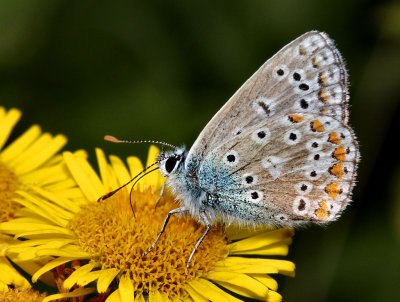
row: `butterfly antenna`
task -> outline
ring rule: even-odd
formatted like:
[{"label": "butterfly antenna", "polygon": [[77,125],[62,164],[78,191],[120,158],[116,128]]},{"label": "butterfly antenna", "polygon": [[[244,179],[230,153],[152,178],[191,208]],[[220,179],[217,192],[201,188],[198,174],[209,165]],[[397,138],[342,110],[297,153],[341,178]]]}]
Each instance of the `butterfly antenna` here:
[{"label": "butterfly antenna", "polygon": [[[158,167],[156,168],[155,168],[147,172],[137,179],[134,183],[131,188],[130,195],[130,204],[132,211],[134,214],[135,216],[135,214],[132,203],[132,198],[131,200],[132,195],[132,191],[137,182],[145,176],[150,173],[159,169]],[[154,165],[154,164],[148,167],[149,168]]]},{"label": "butterfly antenna", "polygon": [[[158,163],[159,162],[156,162],[147,167],[139,173],[126,183],[115,190],[112,191],[100,197],[97,201],[100,202],[112,196],[120,190],[125,187],[150,168]],[[151,173],[149,172],[144,175]],[[140,179],[144,176],[143,174],[143,176],[138,179]],[[135,183],[136,185],[136,182]]]},{"label": "butterfly antenna", "polygon": [[170,147],[170,148],[177,149],[177,147],[171,144],[164,142],[160,141],[148,140],[135,140],[137,141],[129,140],[122,140],[115,137],[114,136],[106,135],[104,138],[105,140],[116,143],[152,143]]}]

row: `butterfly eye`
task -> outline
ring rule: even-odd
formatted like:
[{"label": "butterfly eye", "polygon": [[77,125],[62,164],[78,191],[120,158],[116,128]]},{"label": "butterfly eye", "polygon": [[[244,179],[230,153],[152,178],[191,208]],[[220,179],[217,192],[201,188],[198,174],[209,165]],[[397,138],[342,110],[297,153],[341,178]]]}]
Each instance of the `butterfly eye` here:
[{"label": "butterfly eye", "polygon": [[174,169],[178,160],[178,158],[176,157],[169,157],[166,162],[165,165],[165,170],[169,173],[171,173]]}]

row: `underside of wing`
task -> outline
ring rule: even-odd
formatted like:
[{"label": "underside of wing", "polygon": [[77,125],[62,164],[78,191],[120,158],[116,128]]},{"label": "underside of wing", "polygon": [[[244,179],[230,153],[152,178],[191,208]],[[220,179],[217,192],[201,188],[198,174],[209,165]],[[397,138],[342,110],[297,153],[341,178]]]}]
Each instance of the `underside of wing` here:
[{"label": "underside of wing", "polygon": [[328,116],[309,114],[300,112],[281,116],[273,116],[266,122],[251,127],[234,138],[208,153],[200,168],[199,175],[212,175],[205,170],[215,166],[217,178],[200,179],[200,184],[205,191],[210,192],[216,196],[215,201],[222,211],[229,215],[249,221],[271,223],[281,225],[292,225],[297,223],[312,221],[321,223],[335,220],[350,201],[350,194],[355,181],[355,175],[359,156],[357,142],[351,129],[342,121]]},{"label": "underside of wing", "polygon": [[187,162],[191,161],[193,157],[203,158],[216,147],[231,139],[248,128],[266,122],[275,116],[282,116],[296,112],[332,117],[338,120],[343,124],[347,125],[347,75],[342,58],[330,39],[324,33],[313,31],[301,36],[287,45],[261,67],[234,95],[211,120],[201,133],[189,152]]}]

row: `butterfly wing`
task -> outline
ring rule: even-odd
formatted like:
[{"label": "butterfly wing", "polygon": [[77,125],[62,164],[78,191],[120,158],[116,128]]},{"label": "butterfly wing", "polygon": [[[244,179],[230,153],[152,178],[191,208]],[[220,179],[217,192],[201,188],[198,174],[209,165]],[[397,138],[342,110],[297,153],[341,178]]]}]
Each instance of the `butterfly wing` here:
[{"label": "butterfly wing", "polygon": [[212,119],[204,129],[190,150],[185,164],[187,168],[195,161],[198,168],[199,186],[211,196],[209,208],[220,208],[223,213],[245,220],[267,222],[286,225],[303,221],[327,222],[336,219],[349,201],[359,157],[357,143],[352,130],[348,125],[348,110],[347,74],[340,54],[326,34],[313,31],[301,36],[283,48],[260,68],[234,95]]},{"label": "butterfly wing", "polygon": [[[243,133],[211,151],[206,157],[198,173],[206,177],[200,177],[200,186],[214,196],[214,201],[222,212],[234,217],[249,221],[265,222],[283,225],[290,225],[303,221],[328,222],[337,218],[348,203],[354,182],[358,156],[358,147],[352,130],[341,121],[328,116],[297,113],[288,115],[271,117],[268,121],[246,129]],[[209,178],[213,173],[207,172],[213,166],[218,178]]]},{"label": "butterfly wing", "polygon": [[189,163],[197,158],[204,158],[206,154],[233,136],[241,133],[245,129],[265,121],[276,115],[282,115],[292,112],[312,113],[334,117],[346,124],[348,119],[347,106],[348,97],[347,88],[347,74],[340,54],[326,34],[315,31],[306,33],[287,45],[261,67],[233,96],[217,113],[202,131],[189,152],[186,163]]}]

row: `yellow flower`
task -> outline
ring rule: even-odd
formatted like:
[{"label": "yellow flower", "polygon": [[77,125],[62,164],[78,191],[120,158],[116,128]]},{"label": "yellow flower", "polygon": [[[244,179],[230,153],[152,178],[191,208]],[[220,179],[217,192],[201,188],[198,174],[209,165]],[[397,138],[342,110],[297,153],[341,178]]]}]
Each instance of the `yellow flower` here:
[{"label": "yellow flower", "polygon": [[54,137],[47,133],[42,133],[38,125],[34,125],[5,148],[3,148],[7,142],[12,131],[21,116],[21,112],[16,109],[11,109],[7,111],[2,107],[0,107],[0,222],[10,220],[21,205],[12,201],[15,196],[15,191],[20,190],[25,190],[27,184],[35,184],[51,190],[64,188],[68,187],[68,175],[62,165],[61,157],[54,155],[66,144],[67,140],[64,135],[58,135]]},{"label": "yellow flower", "polygon": [[[232,243],[220,227],[215,227],[204,240],[196,252],[188,270],[185,263],[205,228],[189,217],[173,217],[155,248],[146,255],[142,256],[155,239],[168,212],[177,206],[173,197],[166,192],[156,209],[154,204],[158,198],[163,181],[158,172],[151,173],[142,179],[131,192],[132,183],[104,201],[98,202],[99,197],[122,185],[144,169],[137,157],[127,158],[128,168],[117,156],[110,156],[110,164],[101,150],[96,149],[100,178],[85,159],[68,152],[63,153],[65,162],[83,194],[82,198],[69,199],[33,186],[31,193],[19,192],[20,200],[30,211],[14,220],[0,224],[0,231],[27,239],[6,251],[21,261],[46,259],[50,260],[31,277],[34,282],[44,273],[64,265],[72,272],[63,282],[58,294],[45,298],[43,302],[64,297],[68,294],[81,295],[96,291],[108,295],[107,301],[234,301],[241,301],[238,297],[242,296],[267,301],[280,301],[281,297],[277,292],[277,283],[269,274],[294,275],[294,264],[290,261],[266,258],[270,255],[286,255],[293,233],[293,229],[260,229],[258,233],[241,235],[231,230],[237,236]],[[148,158],[148,164],[152,163],[160,150],[151,146]]]},{"label": "yellow flower", "polygon": [[[60,195],[71,196],[77,193],[72,189],[75,185],[69,175],[69,173],[62,161],[62,157],[54,155],[65,145],[67,139],[62,135],[58,135],[54,137],[47,133],[42,133],[39,126],[34,125],[12,142],[8,142],[11,133],[21,116],[21,112],[16,109],[11,109],[7,111],[2,107],[0,107],[0,222],[5,222],[13,218],[19,210],[24,211],[21,207],[20,203],[15,202],[16,194],[17,190],[28,191],[29,184],[34,184],[50,190],[58,191]],[[30,287],[29,282],[19,274],[11,264],[9,260],[14,260],[11,255],[7,259],[4,255],[8,247],[16,243],[16,241],[5,235],[0,234],[0,291],[8,290],[8,285],[18,288],[26,288]],[[38,264],[31,262],[19,262],[15,264],[31,273],[39,268]]]},{"label": "yellow flower", "polygon": [[46,296],[46,294],[40,293],[37,291],[30,289],[26,289],[22,288],[24,289],[10,289],[7,291],[1,292],[0,290],[0,301],[9,302],[21,301],[28,302],[41,302]]}]

